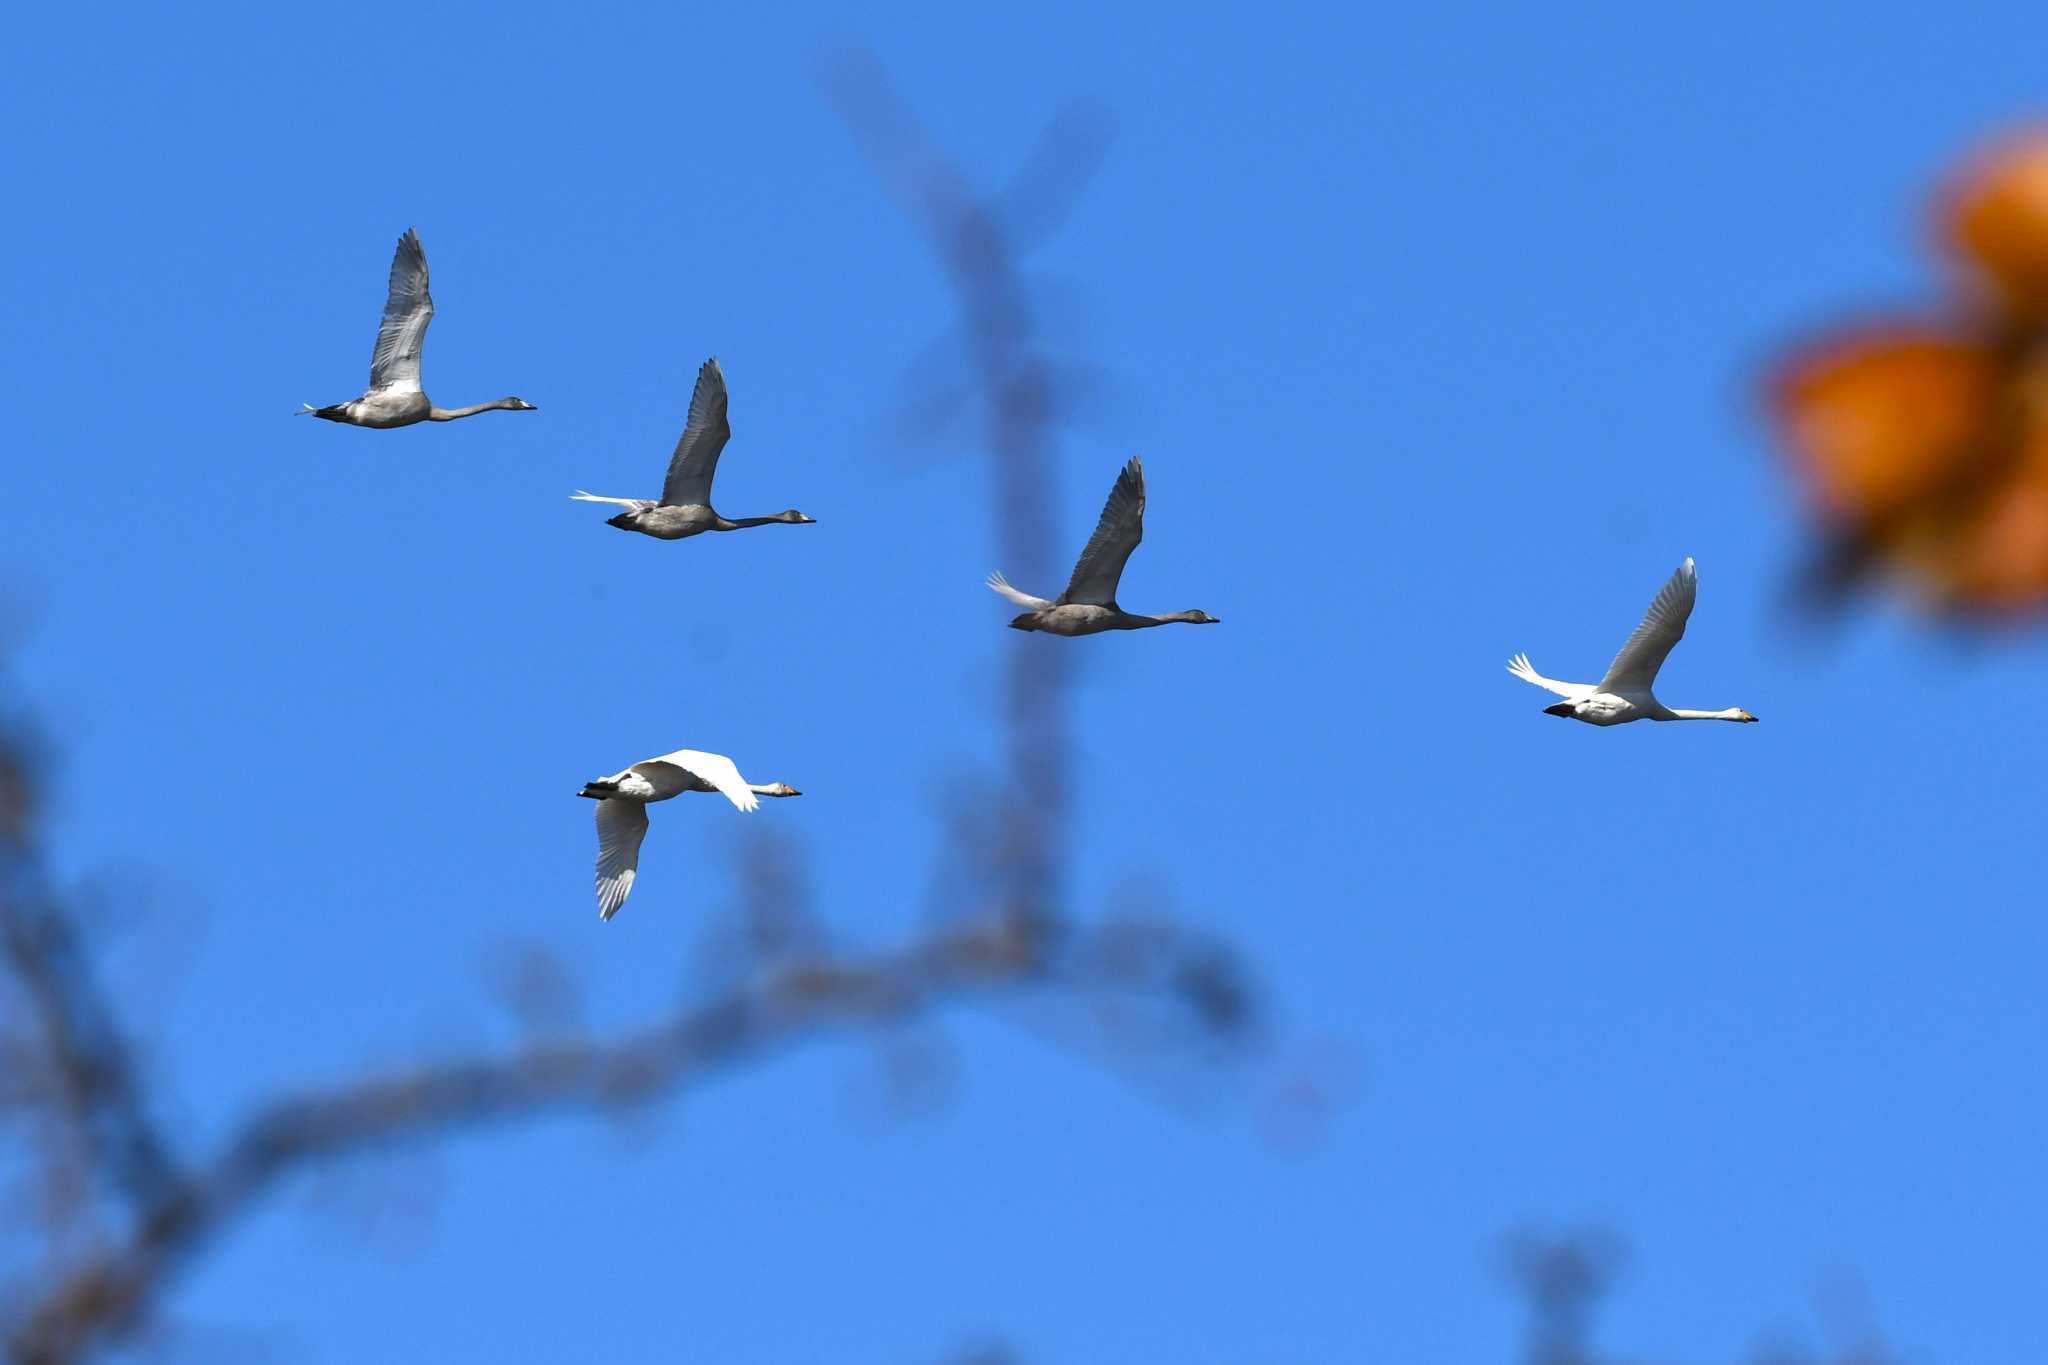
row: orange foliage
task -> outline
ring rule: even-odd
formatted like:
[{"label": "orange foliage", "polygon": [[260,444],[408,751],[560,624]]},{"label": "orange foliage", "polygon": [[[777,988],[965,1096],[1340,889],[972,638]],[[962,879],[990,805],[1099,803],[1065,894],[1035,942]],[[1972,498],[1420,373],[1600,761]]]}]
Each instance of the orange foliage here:
[{"label": "orange foliage", "polygon": [[1899,325],[1832,342],[1786,367],[1779,378],[1773,406],[1790,439],[1803,453],[1803,471],[1824,508],[1849,525],[1895,516],[1944,488],[1983,449],[1998,371],[1993,359],[1969,339],[1910,325]]},{"label": "orange foliage", "polygon": [[1938,205],[1938,228],[1945,243],[1984,281],[2004,312],[2035,322],[2048,320],[2048,128],[2038,128],[2000,144],[1970,162]]},{"label": "orange foliage", "polygon": [[2006,142],[1971,162],[1938,202],[1941,235],[1979,283],[1956,323],[1901,319],[1841,334],[1791,357],[1771,380],[1769,408],[1792,460],[1834,539],[1852,549],[1855,562],[1877,561],[1899,571],[1940,607],[2001,613],[2048,605],[2048,127]]}]

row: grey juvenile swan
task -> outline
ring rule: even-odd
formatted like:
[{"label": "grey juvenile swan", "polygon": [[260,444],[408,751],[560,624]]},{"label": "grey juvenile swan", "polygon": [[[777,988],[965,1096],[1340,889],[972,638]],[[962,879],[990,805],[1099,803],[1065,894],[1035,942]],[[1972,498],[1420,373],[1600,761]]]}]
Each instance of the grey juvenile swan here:
[{"label": "grey juvenile swan", "polygon": [[410,228],[398,242],[390,272],[387,298],[373,356],[369,387],[362,396],[350,402],[318,408],[305,404],[301,414],[364,427],[391,428],[427,421],[448,421],[491,410],[535,411],[535,405],[515,396],[468,407],[447,410],[434,406],[422,390],[420,371],[423,340],[434,313],[426,259],[418,234]]},{"label": "grey juvenile swan", "polygon": [[785,783],[748,785],[731,759],[717,754],[685,749],[640,762],[618,773],[586,783],[578,795],[595,799],[599,851],[596,866],[596,889],[601,918],[608,921],[626,900],[636,876],[639,852],[648,824],[646,804],[669,799],[686,792],[722,793],[741,813],[756,810],[759,796],[794,797],[802,794]]},{"label": "grey juvenile swan", "polygon": [[710,504],[711,487],[720,455],[730,436],[727,384],[717,357],[709,358],[699,369],[685,429],[672,455],[659,502],[600,496],[578,490],[571,499],[623,506],[626,510],[608,519],[606,525],[666,540],[676,540],[709,531],[728,531],[773,523],[814,524],[814,519],[792,508],[771,516],[730,520],[717,513]]},{"label": "grey juvenile swan", "polygon": [[1561,682],[1536,673],[1526,655],[1517,654],[1506,666],[1517,677],[1566,698],[1544,709],[1546,714],[1575,719],[1598,726],[1611,726],[1644,719],[1662,721],[1711,719],[1753,724],[1759,718],[1740,708],[1711,711],[1666,708],[1651,692],[1656,675],[1683,633],[1696,601],[1697,579],[1694,560],[1688,557],[1655,597],[1644,618],[1612,662],[1604,678],[1596,685]]},{"label": "grey juvenile swan", "polygon": [[999,572],[991,575],[986,585],[1026,611],[1008,623],[1014,629],[1045,632],[1072,637],[1114,630],[1132,630],[1173,623],[1214,624],[1219,620],[1197,609],[1161,615],[1136,615],[1123,611],[1115,601],[1117,586],[1128,559],[1141,540],[1145,493],[1142,461],[1134,456],[1123,468],[1106,503],[1097,528],[1079,558],[1065,592],[1054,602],[1016,590]]}]

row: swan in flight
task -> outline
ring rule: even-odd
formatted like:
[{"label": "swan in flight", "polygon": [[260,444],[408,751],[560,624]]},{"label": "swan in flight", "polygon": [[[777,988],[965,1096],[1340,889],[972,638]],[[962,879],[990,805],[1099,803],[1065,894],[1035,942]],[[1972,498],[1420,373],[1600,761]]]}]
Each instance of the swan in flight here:
[{"label": "swan in flight", "polygon": [[1009,622],[1012,628],[1074,637],[1114,630],[1133,630],[1173,623],[1215,624],[1219,620],[1197,609],[1161,615],[1135,615],[1121,610],[1114,598],[1125,565],[1141,539],[1146,494],[1142,461],[1134,456],[1123,468],[1104,507],[1097,529],[1080,555],[1067,588],[1055,602],[1032,596],[1013,587],[1000,572],[990,575],[986,585],[1026,611]]},{"label": "swan in flight", "polygon": [[596,818],[599,847],[596,869],[596,891],[601,918],[608,921],[626,900],[636,876],[639,852],[648,824],[646,805],[688,792],[721,793],[742,813],[756,810],[759,797],[795,797],[802,794],[783,782],[755,786],[746,782],[731,759],[717,754],[685,749],[640,762],[616,774],[588,782],[578,794],[597,801]]},{"label": "swan in flight", "polygon": [[392,428],[427,421],[449,421],[491,410],[534,411],[536,406],[516,396],[467,407],[446,410],[433,405],[422,390],[420,369],[423,340],[434,313],[426,259],[417,231],[409,229],[398,242],[390,272],[387,298],[374,351],[369,388],[351,402],[317,408],[305,404],[299,414],[365,427]]},{"label": "swan in flight", "polygon": [[1720,720],[1749,723],[1759,718],[1740,708],[1712,711],[1667,708],[1653,695],[1652,688],[1659,669],[1681,637],[1695,603],[1697,588],[1695,562],[1689,556],[1655,597],[1643,619],[1612,662],[1604,678],[1596,686],[1564,682],[1538,675],[1525,654],[1517,654],[1506,666],[1516,677],[1566,698],[1544,709],[1546,714],[1577,719],[1593,725],[1610,726],[1638,720]]},{"label": "swan in flight", "polygon": [[731,434],[727,416],[728,396],[725,378],[716,356],[700,366],[685,429],[673,453],[659,502],[599,496],[578,490],[571,499],[618,505],[628,509],[608,519],[607,525],[667,540],[676,540],[709,531],[729,531],[772,523],[813,524],[816,520],[792,508],[771,516],[728,520],[710,506],[711,487],[721,453]]}]

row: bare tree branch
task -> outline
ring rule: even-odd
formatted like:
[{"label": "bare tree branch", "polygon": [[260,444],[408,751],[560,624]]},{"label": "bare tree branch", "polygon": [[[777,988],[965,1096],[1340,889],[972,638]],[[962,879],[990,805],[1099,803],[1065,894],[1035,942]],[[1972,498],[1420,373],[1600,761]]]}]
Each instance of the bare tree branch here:
[{"label": "bare tree branch", "polygon": [[38,1098],[53,1101],[138,1216],[172,1196],[182,1181],[170,1151],[147,1112],[130,1053],[64,904],[49,888],[35,840],[36,816],[31,756],[36,746],[25,732],[0,735],[0,937],[18,996],[27,1004],[9,1042],[10,1084],[31,1088]]},{"label": "bare tree branch", "polygon": [[[10,1342],[17,1360],[41,1362],[73,1360],[99,1337],[135,1324],[186,1261],[226,1233],[285,1177],[311,1165],[381,1146],[425,1140],[459,1128],[506,1125],[559,1111],[611,1111],[660,1099],[729,1068],[799,1045],[1025,990],[1153,992],[1172,989],[1170,962],[1120,960],[1117,977],[1105,973],[1100,954],[1077,953],[1067,960],[1042,959],[1030,943],[985,926],[936,935],[897,953],[794,963],[712,1001],[690,1006],[642,1033],[609,1040],[544,1042],[492,1057],[444,1062],[271,1102],[245,1121],[224,1151],[151,1209],[133,1238],[75,1274],[36,1308]],[[1209,1019],[1198,1010],[1189,1014],[1190,1028],[1207,1029]]]},{"label": "bare tree branch", "polygon": [[[1507,1269],[1530,1307],[1529,1328],[1524,1358],[1528,1365],[1626,1365],[1623,1358],[1596,1352],[1591,1340],[1593,1314],[1614,1283],[1626,1255],[1618,1238],[1600,1228],[1590,1228],[1568,1233],[1516,1232],[1506,1240]],[[1750,1365],[1898,1365],[1900,1357],[1891,1352],[1874,1326],[1859,1284],[1847,1295],[1839,1284],[1817,1303],[1824,1322],[1839,1344],[1824,1354],[1797,1347],[1766,1345],[1749,1354]]]},{"label": "bare tree branch", "polygon": [[[937,151],[870,53],[856,49],[823,64],[824,85],[879,176],[930,240],[958,295],[969,348],[979,376],[987,444],[997,472],[992,517],[1002,564],[1022,582],[1053,581],[1059,576],[1053,533],[1060,484],[1054,450],[1062,409],[1051,379],[1055,366],[1037,342],[1029,294],[1012,241],[1011,225],[995,202],[977,197],[960,173]],[[1069,812],[1063,780],[1072,755],[1067,716],[1074,653],[1057,640],[1025,639],[1011,643],[1005,682],[1010,734],[1008,798],[991,854],[1004,895],[1001,910],[1031,920],[1042,933],[1056,931],[1063,902],[1063,878],[1055,857]],[[1071,198],[1099,162],[1101,126],[1072,116],[1055,122],[1022,180],[1030,202],[1048,210]]]}]

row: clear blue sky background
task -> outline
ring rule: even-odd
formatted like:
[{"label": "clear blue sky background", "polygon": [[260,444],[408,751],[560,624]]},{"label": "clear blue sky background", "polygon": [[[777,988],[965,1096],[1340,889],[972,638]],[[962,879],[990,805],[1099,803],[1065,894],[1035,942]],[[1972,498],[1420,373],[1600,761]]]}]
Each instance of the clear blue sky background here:
[{"label": "clear blue sky background", "polygon": [[[812,81],[820,50],[866,40],[981,185],[999,185],[1066,100],[1098,100],[1118,129],[1100,179],[1035,258],[1054,337],[1113,381],[1061,452],[1062,543],[1078,549],[1123,458],[1147,456],[1151,518],[1122,595],[1134,609],[1206,608],[1224,626],[1074,642],[1084,659],[1073,871],[1085,905],[1148,878],[1251,955],[1280,1005],[1283,1049],[1334,1040],[1363,1059],[1363,1090],[1304,1153],[1260,1135],[1256,1078],[1195,1119],[1005,1022],[958,1016],[959,1092],[934,1118],[876,1123],[861,1048],[821,1047],[697,1090],[636,1138],[584,1119],[466,1138],[421,1164],[371,1166],[341,1202],[391,1181],[430,1196],[421,1226],[366,1233],[297,1186],[186,1282],[172,1305],[190,1350],[285,1359],[916,1361],[995,1335],[1035,1362],[1508,1361],[1520,1335],[1496,1246],[1512,1225],[1608,1223],[1635,1251],[1600,1333],[1610,1348],[1689,1361],[1733,1360],[1770,1331],[1817,1340],[1813,1287],[1853,1271],[1892,1338],[1924,1360],[2044,1360],[2041,828],[2043,642],[1961,649],[1883,607],[1808,639],[1773,612],[1801,531],[1752,397],[1777,346],[1850,309],[1929,297],[1923,193],[1951,156],[2037,107],[2043,92],[2038,12],[1642,10],[1029,5],[1000,20],[940,9],[534,7],[515,3],[396,12],[371,31],[359,7],[27,8],[13,18],[5,64],[7,506],[0,572],[23,680],[57,736],[56,850],[128,926],[112,962],[182,1130],[201,1146],[258,1095],[503,1036],[481,971],[493,944],[539,940],[578,971],[595,1026],[629,1026],[667,1003],[748,829],[708,803],[657,810],[639,891],[612,925],[594,917],[586,778],[672,746],[711,746],[809,793],[756,817],[801,835],[836,927],[879,942],[912,924],[948,775],[996,751],[990,699],[1009,635],[975,431],[909,448],[885,417],[955,313],[945,280]],[[567,492],[655,490],[699,361],[716,352],[730,374],[735,435],[718,486],[729,513],[804,507],[819,525],[667,545],[615,533]],[[1500,666],[1518,648],[1555,676],[1593,678],[1684,554],[1700,562],[1700,607],[1661,684],[1672,703],[1754,709],[1760,726],[1567,726]],[[541,411],[380,434],[289,418],[360,390],[393,239],[422,231],[439,302],[424,373],[444,405],[519,393]]]}]

